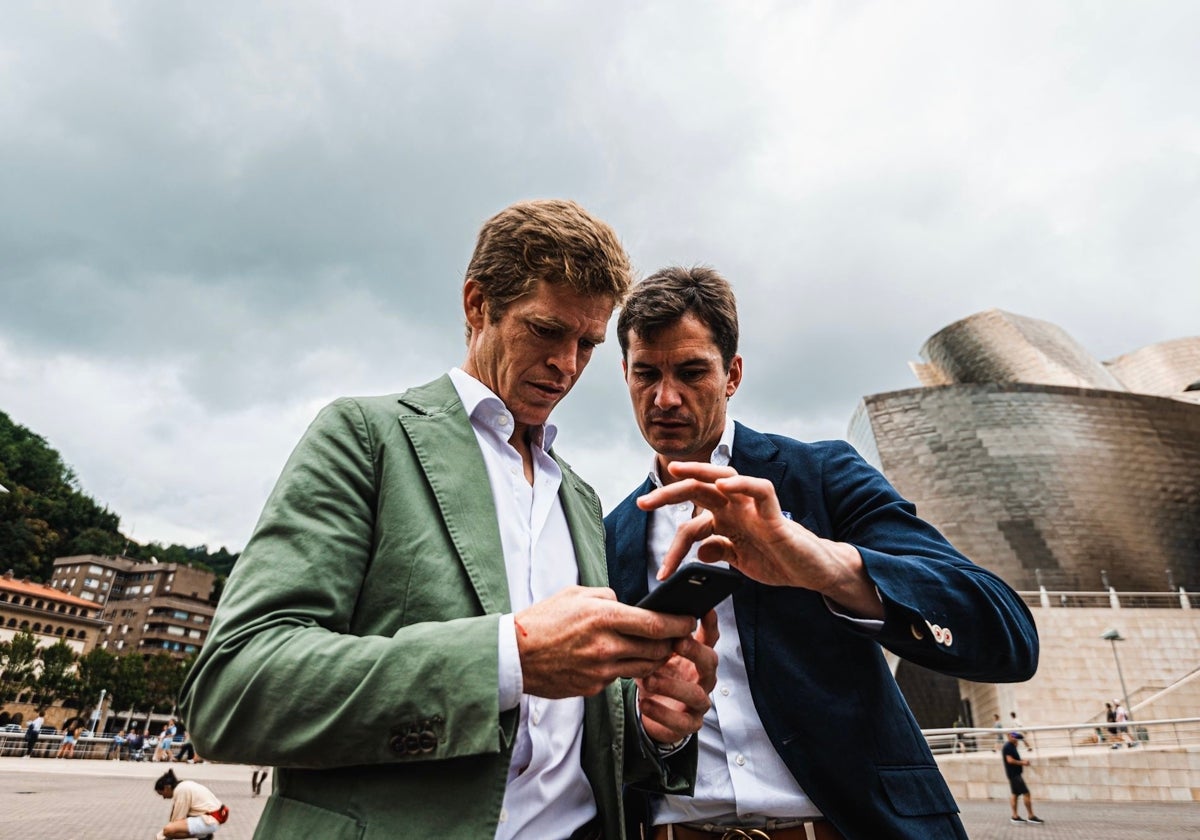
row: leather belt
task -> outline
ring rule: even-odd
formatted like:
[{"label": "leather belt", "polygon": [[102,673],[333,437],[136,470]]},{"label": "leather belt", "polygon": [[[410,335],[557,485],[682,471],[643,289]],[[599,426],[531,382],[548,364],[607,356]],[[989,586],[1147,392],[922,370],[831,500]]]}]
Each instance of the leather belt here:
[{"label": "leather belt", "polygon": [[785,828],[716,827],[712,830],[700,829],[681,824],[655,826],[649,836],[650,840],[845,840],[842,834],[827,820],[813,820],[802,824]]}]

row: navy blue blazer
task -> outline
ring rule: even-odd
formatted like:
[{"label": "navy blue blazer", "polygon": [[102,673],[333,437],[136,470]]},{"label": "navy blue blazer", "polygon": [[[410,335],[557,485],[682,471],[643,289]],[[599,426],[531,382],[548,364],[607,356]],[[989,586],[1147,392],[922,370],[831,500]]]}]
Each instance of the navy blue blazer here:
[{"label": "navy blue blazer", "polygon": [[[1027,681],[1036,671],[1039,647],[1033,617],[1019,596],[997,576],[966,559],[845,441],[804,443],[781,436],[761,434],[737,423],[731,465],[741,474],[770,479],[784,510],[816,535],[855,545],[884,603],[886,615],[881,632],[873,636],[831,613],[818,593],[807,589],[766,586],[748,579],[734,596],[735,615],[755,707],[772,744],[801,787],[848,840],[966,840],[957,806],[886,663],[880,645],[907,660],[943,674],[983,682]],[[647,514],[636,507],[635,499],[652,489],[649,479],[604,519],[610,583],[621,601],[633,604],[647,593]]]}]

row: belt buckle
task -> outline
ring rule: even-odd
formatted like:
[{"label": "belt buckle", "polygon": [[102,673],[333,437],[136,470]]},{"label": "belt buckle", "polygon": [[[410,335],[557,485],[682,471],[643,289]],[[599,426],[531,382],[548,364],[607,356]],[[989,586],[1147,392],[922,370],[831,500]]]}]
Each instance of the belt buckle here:
[{"label": "belt buckle", "polygon": [[760,829],[754,828],[745,829],[741,828],[734,828],[726,831],[722,836],[721,840],[771,840],[770,834]]}]

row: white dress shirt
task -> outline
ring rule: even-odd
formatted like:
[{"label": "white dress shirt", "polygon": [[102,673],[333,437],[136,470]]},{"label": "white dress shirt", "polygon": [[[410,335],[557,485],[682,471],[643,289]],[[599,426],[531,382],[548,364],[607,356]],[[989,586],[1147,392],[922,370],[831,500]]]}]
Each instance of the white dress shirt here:
[{"label": "white dress shirt", "polygon": [[[511,607],[515,613],[578,582],[578,568],[570,533],[558,493],[562,478],[561,470],[548,453],[557,430],[550,423],[532,431],[533,485],[526,480],[521,456],[509,442],[515,419],[494,392],[457,367],[449,374],[472,424],[487,470],[500,529]],[[597,811],[592,791],[581,765],[584,701],[581,697],[553,700],[525,695],[512,613],[501,616],[499,632],[499,697],[501,709],[520,708],[519,724],[496,836],[497,840],[561,838],[593,818]]]},{"label": "white dress shirt", "polygon": [[[784,820],[821,816],[821,812],[811,801],[777,753],[764,729],[753,700],[736,620],[733,598],[727,598],[716,607],[720,634],[715,647],[719,660],[716,685],[710,695],[711,709],[706,713],[699,736],[699,754],[694,797],[664,796],[654,798],[653,821],[656,825],[683,822],[710,822],[720,824],[759,824],[770,819]],[[679,526],[693,517],[693,504],[683,503],[661,508],[648,514],[648,579],[650,590],[659,585],[656,574]],[[728,417],[723,434],[709,461],[715,465],[729,466],[735,441],[735,424]],[[842,615],[826,599],[826,606],[836,615],[877,633],[883,622]],[[655,461],[649,477],[656,486],[662,486]],[[694,544],[684,561],[696,560],[697,548]]]}]

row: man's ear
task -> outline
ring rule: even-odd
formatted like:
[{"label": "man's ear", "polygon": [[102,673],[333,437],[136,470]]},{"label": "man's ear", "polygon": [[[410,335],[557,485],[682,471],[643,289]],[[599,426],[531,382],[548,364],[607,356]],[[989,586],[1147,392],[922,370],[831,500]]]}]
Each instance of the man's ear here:
[{"label": "man's ear", "polygon": [[482,328],[486,320],[487,312],[487,303],[482,287],[475,279],[471,278],[464,283],[463,292],[463,301],[465,318],[472,332],[476,332]]},{"label": "man's ear", "polygon": [[628,381],[628,368],[626,360],[623,356],[621,360],[621,365],[622,375],[625,380]]},{"label": "man's ear", "polygon": [[742,356],[735,354],[730,365],[726,390],[726,394],[727,398],[731,398],[737,391],[742,378]]}]

